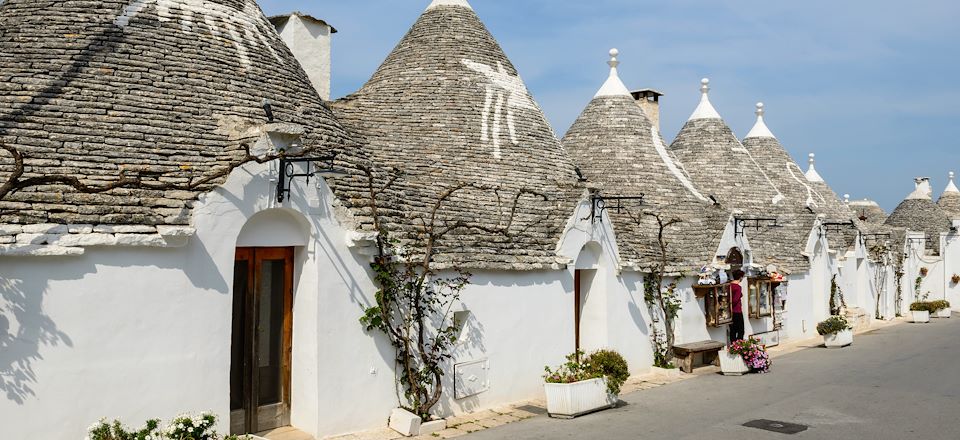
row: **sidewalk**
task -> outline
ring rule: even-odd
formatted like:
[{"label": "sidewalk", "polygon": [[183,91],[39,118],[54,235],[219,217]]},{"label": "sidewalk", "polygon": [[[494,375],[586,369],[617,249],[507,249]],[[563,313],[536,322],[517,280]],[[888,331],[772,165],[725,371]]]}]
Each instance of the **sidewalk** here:
[{"label": "sidewalk", "polygon": [[[501,407],[447,418],[448,428],[433,434],[409,438],[418,440],[455,438],[468,434],[536,417],[547,416],[545,400],[537,399],[528,401],[519,402]],[[658,370],[629,378],[622,387],[621,395],[626,395],[667,385],[705,375],[719,373],[719,367],[713,366],[698,367],[692,374],[683,373],[678,370]],[[768,349],[769,354],[774,358],[806,349],[822,346],[823,340],[820,336],[801,340],[783,342],[779,345]],[[326,440],[392,440],[406,438],[387,427],[382,429],[327,438]],[[870,327],[856,330],[854,334],[863,334],[907,322],[903,317],[890,321],[872,321]]]}]

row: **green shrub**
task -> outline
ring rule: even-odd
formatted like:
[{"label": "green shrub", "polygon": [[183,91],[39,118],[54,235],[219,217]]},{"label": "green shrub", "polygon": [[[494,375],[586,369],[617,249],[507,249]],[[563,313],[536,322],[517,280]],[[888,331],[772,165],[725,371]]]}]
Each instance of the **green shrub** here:
[{"label": "green shrub", "polygon": [[852,329],[847,320],[844,316],[835,315],[819,323],[816,328],[820,335],[825,335],[839,332],[845,330]]},{"label": "green shrub", "polygon": [[587,358],[588,370],[594,373],[599,374],[607,378],[608,391],[612,394],[619,395],[622,386],[629,377],[629,372],[628,365],[624,358],[617,352],[612,350],[600,350],[593,353]]},{"label": "green shrub", "polygon": [[945,300],[936,300],[930,302],[932,308],[936,311],[947,309],[951,307],[949,301]]},{"label": "green shrub", "polygon": [[162,435],[159,430],[160,420],[156,419],[147,421],[144,427],[137,431],[129,431],[124,427],[120,421],[116,420],[109,424],[104,418],[99,421],[88,428],[87,440],[151,440],[155,439],[160,440]]},{"label": "green shrub", "polygon": [[173,420],[164,431],[160,429],[160,419],[154,419],[147,421],[144,427],[138,431],[127,431],[120,421],[116,420],[107,424],[106,419],[102,419],[88,428],[88,434],[85,440],[221,440],[247,440],[250,436],[242,435],[230,435],[222,437],[213,429],[217,419],[215,415],[208,413],[203,413],[195,417],[184,415]]},{"label": "green shrub", "polygon": [[548,366],[544,367],[545,371],[544,379],[548,383],[573,383],[598,378],[606,377],[608,390],[611,394],[618,395],[621,387],[629,376],[628,364],[620,354],[611,350],[600,350],[587,356],[581,350],[566,356],[567,361],[555,370]]},{"label": "green shrub", "polygon": [[925,311],[933,313],[937,311],[933,307],[933,303],[926,301],[918,301],[910,304],[910,311]]}]

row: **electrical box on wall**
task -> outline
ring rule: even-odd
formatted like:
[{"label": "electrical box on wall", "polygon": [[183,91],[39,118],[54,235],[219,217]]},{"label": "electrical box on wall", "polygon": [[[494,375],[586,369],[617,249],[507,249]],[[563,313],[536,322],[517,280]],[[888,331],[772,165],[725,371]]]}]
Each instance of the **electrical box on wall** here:
[{"label": "electrical box on wall", "polygon": [[475,395],[483,392],[489,390],[490,385],[489,376],[489,360],[485,358],[480,360],[455,364],[454,367],[454,389],[455,399],[461,399]]}]

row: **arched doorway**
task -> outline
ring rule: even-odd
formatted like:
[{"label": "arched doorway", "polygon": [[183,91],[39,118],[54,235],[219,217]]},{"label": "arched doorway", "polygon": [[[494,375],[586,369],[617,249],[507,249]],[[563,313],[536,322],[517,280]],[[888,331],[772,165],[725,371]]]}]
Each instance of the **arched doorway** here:
[{"label": "arched doorway", "polygon": [[296,214],[277,209],[262,212],[250,218],[241,231],[237,242],[234,272],[230,384],[230,400],[231,410],[230,431],[234,434],[245,434],[261,432],[290,424],[291,403],[292,327],[295,270],[294,261],[296,249],[307,244],[308,230]]}]

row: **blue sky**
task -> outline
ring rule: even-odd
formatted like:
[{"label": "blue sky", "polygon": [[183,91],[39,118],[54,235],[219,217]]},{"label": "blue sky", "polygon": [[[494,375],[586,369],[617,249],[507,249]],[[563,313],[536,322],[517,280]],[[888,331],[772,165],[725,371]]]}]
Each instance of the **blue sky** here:
[{"label": "blue sky", "polygon": [[[877,200],[889,213],[913,188],[912,177],[931,176],[937,198],[951,170],[960,171],[958,128],[960,124],[960,2],[940,0],[887,1],[849,0],[845,1],[663,0],[472,0],[474,8],[511,59],[561,137],[606,78],[607,51],[613,46],[621,50],[621,76],[629,88],[651,87],[666,93],[661,103],[663,136],[670,142],[697,104],[700,77],[712,78],[711,101],[737,135],[743,137],[754,123],[754,103],[762,100],[767,106],[766,123],[804,169],[808,152],[817,153],[817,169],[838,193]],[[334,37],[332,94],[337,98],[360,88],[427,6],[430,0],[258,0],[268,15],[298,10],[326,20],[340,31]]]}]

